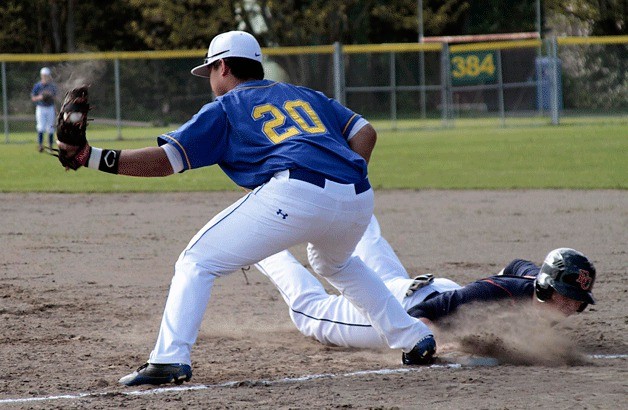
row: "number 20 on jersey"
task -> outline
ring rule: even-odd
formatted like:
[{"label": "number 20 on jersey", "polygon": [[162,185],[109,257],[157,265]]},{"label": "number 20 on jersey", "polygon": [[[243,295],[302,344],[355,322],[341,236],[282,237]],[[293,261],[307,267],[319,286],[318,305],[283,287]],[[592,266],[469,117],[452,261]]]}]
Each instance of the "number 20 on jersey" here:
[{"label": "number 20 on jersey", "polygon": [[[265,119],[262,126],[262,131],[272,142],[276,144],[296,135],[309,134],[317,134],[325,132],[326,129],[319,117],[308,102],[301,100],[286,101],[281,107],[271,104],[265,104],[257,106],[253,109],[252,116],[255,120]],[[283,128],[289,118],[294,121],[294,125]]]}]

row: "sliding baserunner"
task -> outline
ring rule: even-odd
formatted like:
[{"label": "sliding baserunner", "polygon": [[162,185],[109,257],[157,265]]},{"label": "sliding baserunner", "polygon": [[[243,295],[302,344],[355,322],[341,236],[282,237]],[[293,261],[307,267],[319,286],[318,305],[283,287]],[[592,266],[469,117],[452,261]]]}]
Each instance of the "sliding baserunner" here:
[{"label": "sliding baserunner", "polygon": [[[532,262],[521,259],[512,260],[500,273],[462,286],[448,279],[425,274],[411,279],[388,242],[383,238],[376,218],[372,217],[371,222],[357,246],[354,254],[379,275],[393,295],[411,315],[429,324],[454,312],[463,305],[472,302],[487,302],[510,299],[517,303],[531,303],[560,312],[566,316],[583,311],[588,305],[595,303],[591,292],[596,274],[594,266],[582,253],[570,248],[559,248],[550,252],[540,267]],[[342,296],[328,294],[321,283],[288,251],[282,251],[258,263],[256,267],[274,283],[288,305],[290,317],[300,332],[325,344],[349,347],[368,348],[385,348],[386,344],[363,316]]]}]

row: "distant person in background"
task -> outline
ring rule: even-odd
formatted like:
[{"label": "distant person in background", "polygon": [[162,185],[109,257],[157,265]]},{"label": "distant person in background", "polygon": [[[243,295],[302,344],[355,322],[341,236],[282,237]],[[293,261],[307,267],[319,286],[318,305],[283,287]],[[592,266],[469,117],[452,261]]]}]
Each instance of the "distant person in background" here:
[{"label": "distant person in background", "polygon": [[48,133],[48,147],[52,148],[55,129],[56,114],[54,102],[57,92],[57,88],[52,80],[51,71],[48,67],[43,67],[40,71],[41,80],[34,85],[31,94],[31,100],[36,104],[36,127],[38,135],[38,148],[39,152],[43,152],[43,141],[44,133]]}]

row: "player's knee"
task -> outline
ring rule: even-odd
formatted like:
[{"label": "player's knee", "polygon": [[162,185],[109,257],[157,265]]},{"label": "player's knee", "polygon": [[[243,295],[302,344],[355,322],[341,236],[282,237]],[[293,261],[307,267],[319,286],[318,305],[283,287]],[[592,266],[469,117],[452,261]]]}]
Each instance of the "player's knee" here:
[{"label": "player's knee", "polygon": [[222,275],[217,269],[213,269],[201,261],[189,255],[182,254],[175,264],[175,275],[181,275],[192,278],[193,277],[199,277],[205,275],[211,275],[217,277]]},{"label": "player's knee", "polygon": [[356,264],[359,260],[359,258],[353,256],[342,262],[326,259],[319,259],[316,264],[317,265],[312,264],[315,271],[320,275],[327,278],[338,274],[347,271],[354,271],[359,270]]},{"label": "player's knee", "polygon": [[332,276],[345,269],[350,262],[350,258],[343,260],[337,260],[316,250],[308,249],[308,260],[314,271],[318,274],[324,277]]}]

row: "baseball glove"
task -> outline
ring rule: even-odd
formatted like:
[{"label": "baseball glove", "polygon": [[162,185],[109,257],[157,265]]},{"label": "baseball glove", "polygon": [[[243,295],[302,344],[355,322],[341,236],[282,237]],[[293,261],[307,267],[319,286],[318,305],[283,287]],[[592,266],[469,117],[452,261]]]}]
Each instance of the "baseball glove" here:
[{"label": "baseball glove", "polygon": [[54,97],[50,92],[44,91],[42,94],[42,102],[47,105],[51,105],[54,101]]},{"label": "baseball glove", "polygon": [[87,142],[86,136],[87,118],[87,114],[90,109],[90,105],[88,99],[88,86],[81,86],[68,91],[65,96],[61,109],[57,117],[57,140],[62,143],[72,147],[60,147],[55,155],[58,156],[59,160],[64,167],[75,170],[86,164],[90,154],[91,148]]}]

